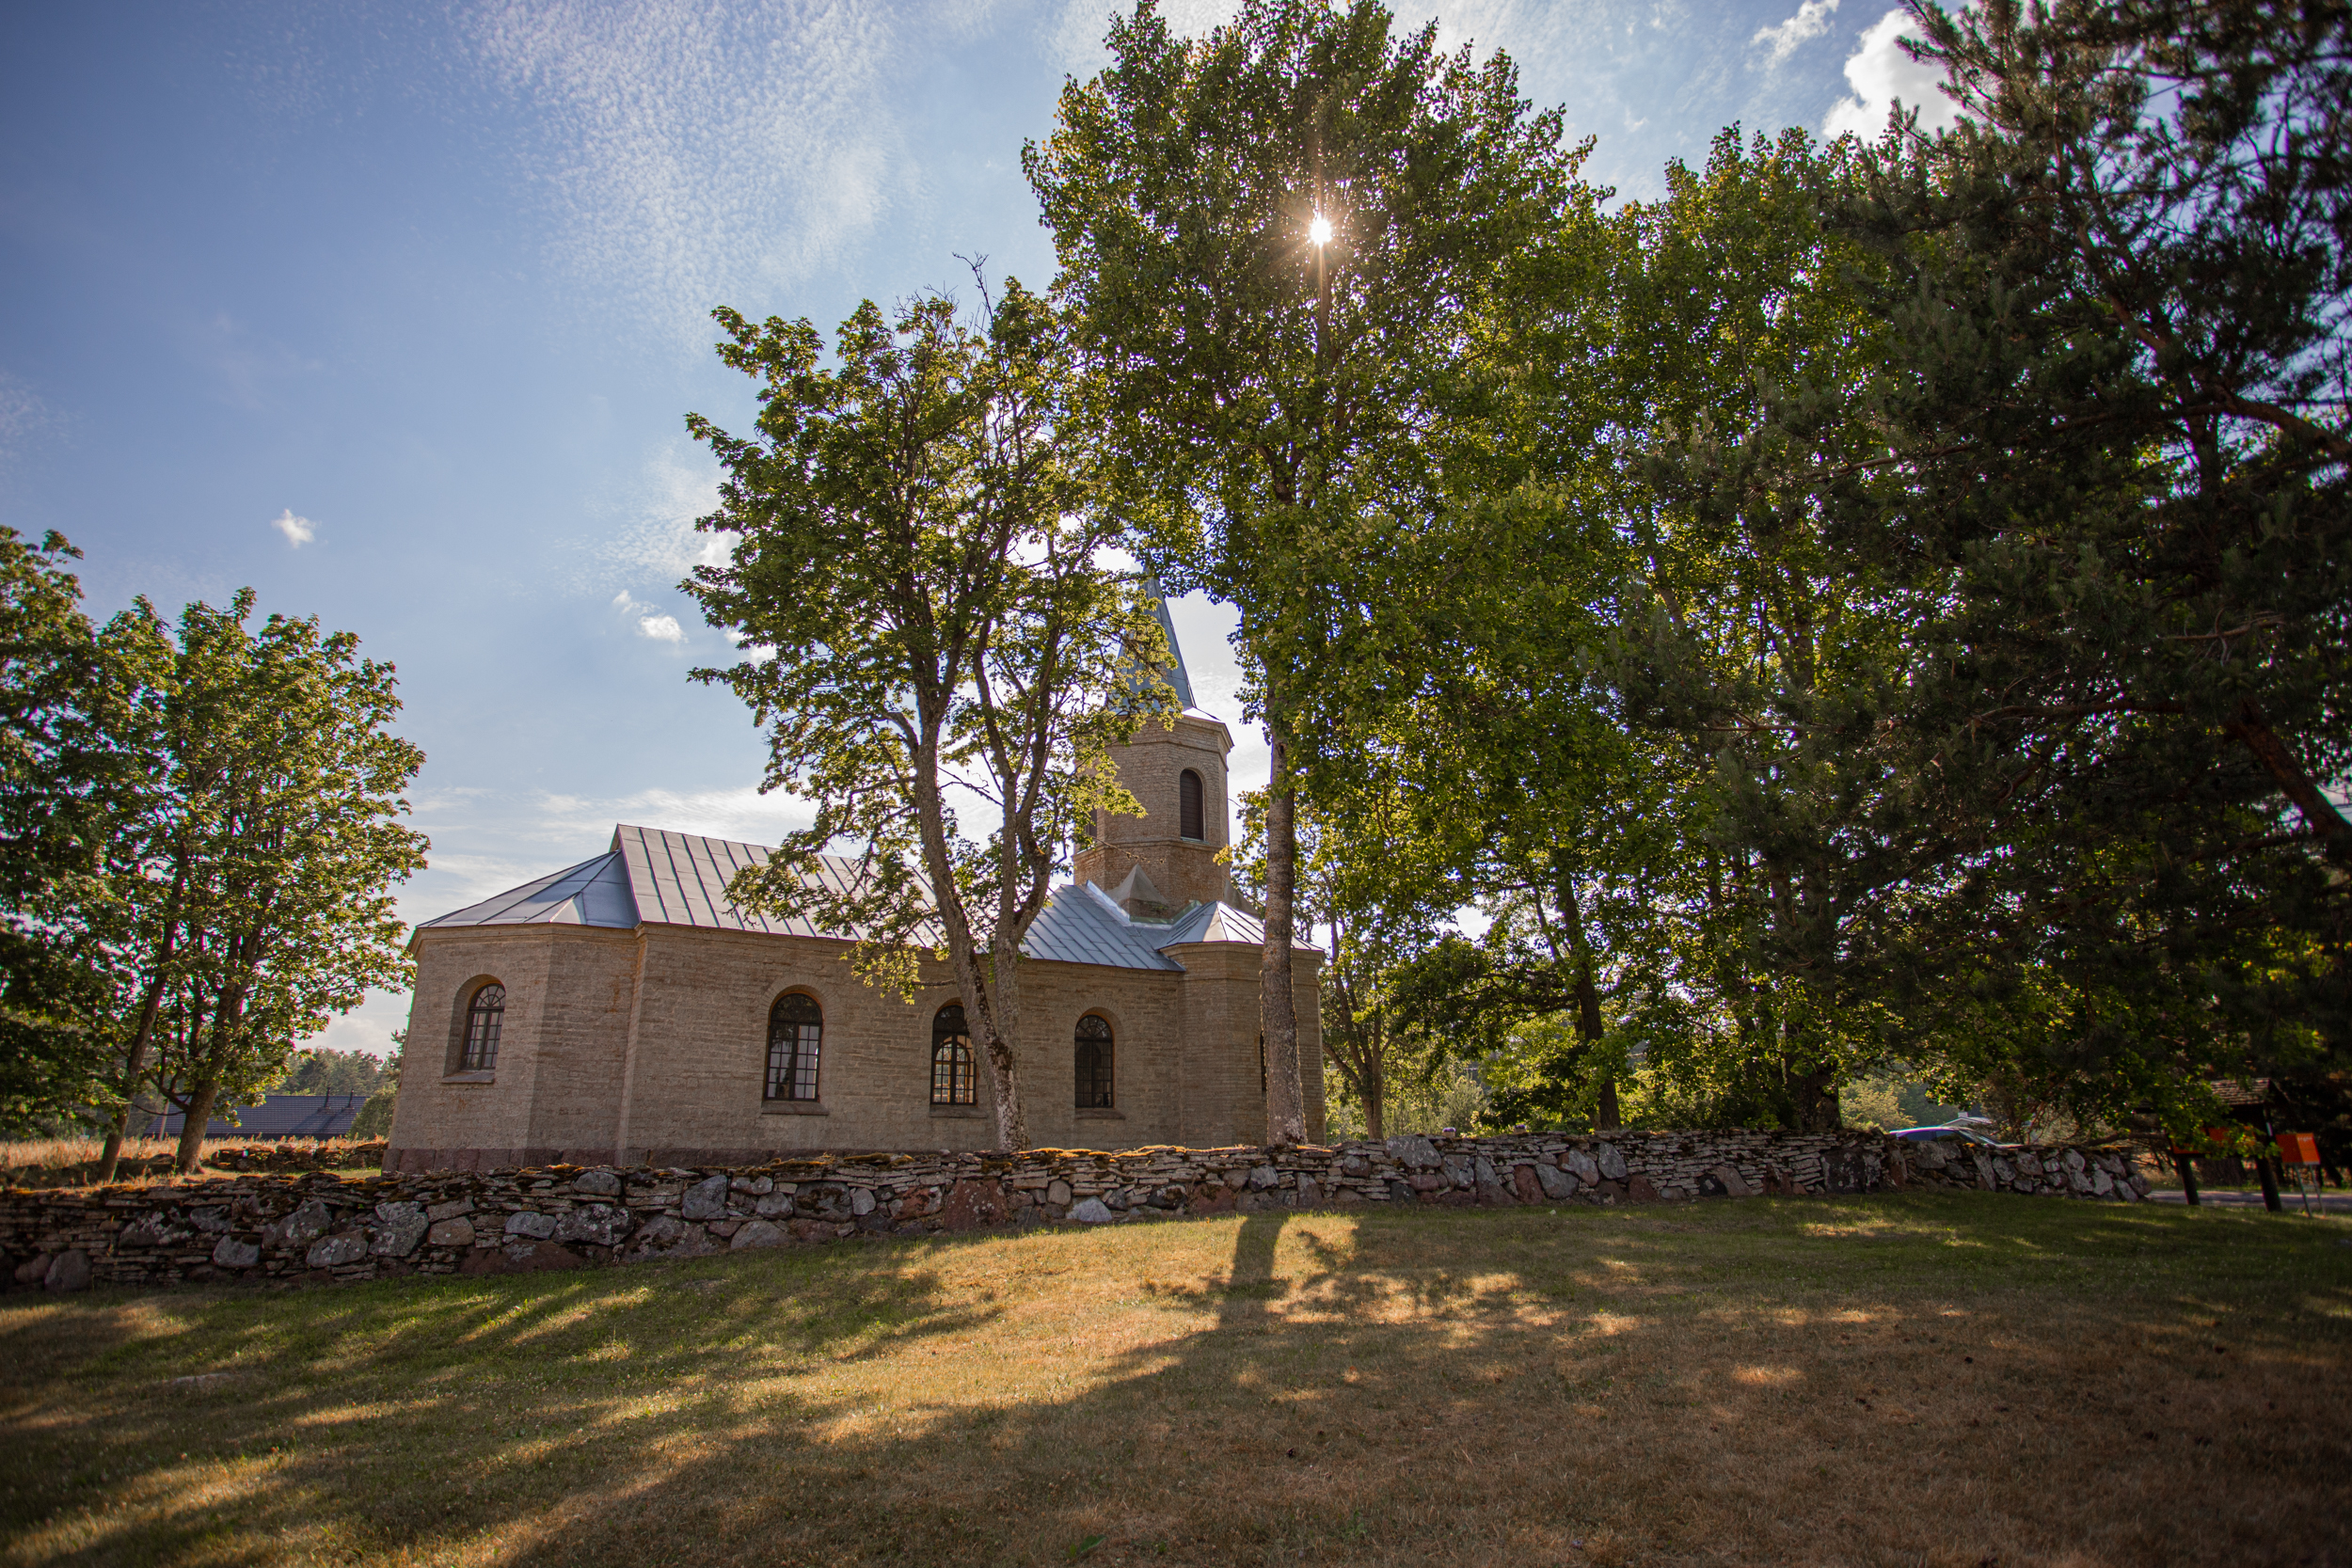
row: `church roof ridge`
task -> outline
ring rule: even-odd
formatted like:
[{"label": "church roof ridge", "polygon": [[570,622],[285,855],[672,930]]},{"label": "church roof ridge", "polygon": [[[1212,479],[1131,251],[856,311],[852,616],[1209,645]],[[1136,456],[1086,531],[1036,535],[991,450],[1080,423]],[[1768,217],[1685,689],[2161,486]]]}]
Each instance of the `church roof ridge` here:
[{"label": "church roof ridge", "polygon": [[[648,924],[852,942],[857,936],[820,928],[805,919],[748,914],[728,900],[725,889],[732,875],[772,855],[773,847],[620,823],[606,852],[419,925],[410,941],[427,930],[531,925],[567,925],[628,930]],[[1246,912],[1219,902],[1193,906],[1168,924],[1134,923],[1089,884],[1062,884],[1031,926],[1023,949],[1032,959],[1181,972],[1183,966],[1162,949],[1200,942],[1263,942],[1263,927]],[[845,892],[856,875],[854,861],[823,855],[818,873]]]}]

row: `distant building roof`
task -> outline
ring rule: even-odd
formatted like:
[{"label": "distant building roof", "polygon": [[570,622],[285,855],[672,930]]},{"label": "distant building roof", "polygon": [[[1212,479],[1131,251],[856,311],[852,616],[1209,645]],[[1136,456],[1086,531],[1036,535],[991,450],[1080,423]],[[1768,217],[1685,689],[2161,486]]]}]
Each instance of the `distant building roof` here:
[{"label": "distant building roof", "polygon": [[[369,1097],[365,1092],[319,1095],[271,1094],[259,1105],[235,1108],[236,1124],[230,1124],[225,1112],[209,1119],[204,1135],[209,1138],[327,1138],[344,1135]],[[184,1123],[184,1112],[173,1109],[151,1118],[147,1137],[178,1137]]]},{"label": "distant building roof", "polygon": [[[771,847],[622,824],[607,853],[422,924],[417,933],[453,927],[558,924],[625,929],[651,924],[852,941],[855,935],[821,929],[807,920],[749,915],[727,899],[726,885],[735,873],[767,860]],[[1193,906],[1165,924],[1133,920],[1090,884],[1057,888],[1026,934],[1023,952],[1034,959],[1149,970],[1182,971],[1163,948],[1190,942],[1223,942],[1263,944],[1263,924],[1224,902]],[[841,890],[853,885],[855,863],[830,855],[820,861],[818,874]]]}]

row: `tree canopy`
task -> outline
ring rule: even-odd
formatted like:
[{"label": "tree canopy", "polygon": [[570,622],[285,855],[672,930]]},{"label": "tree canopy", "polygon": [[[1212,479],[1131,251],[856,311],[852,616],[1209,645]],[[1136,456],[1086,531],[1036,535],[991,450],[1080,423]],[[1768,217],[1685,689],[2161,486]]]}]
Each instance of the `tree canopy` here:
[{"label": "tree canopy", "polygon": [[[858,962],[868,979],[912,993],[919,947],[946,956],[990,1071],[1000,1148],[1027,1146],[1018,1071],[1021,942],[1048,899],[1075,827],[1095,809],[1138,809],[1109,769],[1107,747],[1167,705],[1166,688],[1140,673],[1168,660],[1153,600],[1136,573],[1111,564],[1132,528],[1104,496],[1090,388],[1073,357],[1057,305],[1010,282],[975,326],[944,296],[909,301],[890,318],[869,301],[840,327],[832,365],[808,321],[752,323],[723,309],[722,358],[762,384],[758,436],[739,439],[696,415],[689,424],[727,467],[722,508],[698,526],[736,536],[728,562],[700,568],[686,587],[745,652],[737,665],[696,673],[740,694],[769,735],[768,788],[786,788],[813,807],[814,819],[732,887],[747,907],[806,914],[822,927],[859,934]],[[836,844],[854,848],[854,872],[830,877],[821,857]],[[966,812],[993,819],[985,840],[961,829]]]}]

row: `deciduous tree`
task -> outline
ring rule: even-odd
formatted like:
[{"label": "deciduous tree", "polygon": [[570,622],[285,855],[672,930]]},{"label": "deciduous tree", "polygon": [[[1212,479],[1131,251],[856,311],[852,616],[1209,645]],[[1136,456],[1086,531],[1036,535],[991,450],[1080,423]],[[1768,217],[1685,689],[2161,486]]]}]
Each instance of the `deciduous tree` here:
[{"label": "deciduous tree", "polygon": [[[732,885],[746,906],[805,915],[823,927],[859,933],[858,965],[868,979],[912,992],[917,946],[944,951],[990,1071],[999,1148],[1027,1147],[1019,1079],[1021,942],[1048,900],[1073,829],[1094,809],[1139,810],[1110,771],[1107,749],[1168,705],[1165,686],[1139,673],[1168,658],[1152,601],[1135,574],[1109,563],[1131,531],[1102,494],[1088,393],[1053,304],[1011,283],[976,330],[945,297],[914,300],[889,320],[869,301],[841,326],[833,366],[808,321],[754,323],[722,309],[723,359],[761,382],[758,435],[739,439],[696,415],[689,425],[727,467],[721,509],[698,526],[735,537],[728,563],[699,568],[686,588],[746,652],[740,663],[695,674],[736,690],[769,734],[768,788],[787,788],[814,807],[814,821]],[[819,873],[819,855],[844,841],[855,847],[858,871],[846,884]],[[994,822],[984,842],[961,831],[958,791]]]},{"label": "deciduous tree", "polygon": [[125,911],[116,940],[124,1102],[145,1083],[183,1113],[177,1168],[191,1171],[215,1106],[258,1096],[281,1078],[294,1044],[377,987],[400,987],[410,971],[390,888],[424,863],[425,837],[397,820],[407,811],[401,793],[422,765],[421,752],[389,730],[399,706],[391,667],[360,657],[356,636],[322,633],[316,620],[274,616],[253,630],[254,594],[245,590],[225,609],[191,604],[169,628],[144,599],[107,628],[113,641],[161,647],[167,656],[153,672],[157,721],[145,757],[147,810],[128,826],[111,896]]},{"label": "deciduous tree", "polygon": [[1253,712],[1265,722],[1274,767],[1265,806],[1265,940],[1261,1006],[1269,1064],[1269,1138],[1292,1142],[1305,1135],[1292,974],[1295,923],[1297,787],[1333,751],[1344,754],[1361,699],[1385,688],[1394,663],[1422,657],[1422,545],[1449,472],[1478,458],[1491,384],[1479,371],[1480,325],[1511,290],[1515,262],[1569,198],[1578,153],[1563,146],[1559,115],[1530,113],[1508,57],[1440,51],[1435,24],[1398,37],[1378,1],[1250,0],[1232,23],[1188,41],[1147,0],[1111,27],[1109,69],[1064,90],[1054,135],[1024,154],[1093,356],[1105,376],[1129,490],[1178,525],[1157,540],[1164,573],[1178,589],[1201,588],[1238,609]]}]

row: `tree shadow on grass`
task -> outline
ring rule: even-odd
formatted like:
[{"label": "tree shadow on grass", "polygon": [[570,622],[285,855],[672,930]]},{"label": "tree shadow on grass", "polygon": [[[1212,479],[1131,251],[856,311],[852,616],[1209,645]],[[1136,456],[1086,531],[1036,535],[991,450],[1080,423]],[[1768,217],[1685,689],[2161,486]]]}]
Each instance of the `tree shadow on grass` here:
[{"label": "tree shadow on grass", "polygon": [[[137,1504],[70,1528],[56,1505],[6,1518],[23,1561],[269,1562],[298,1556],[530,1563],[1640,1560],[1709,1555],[1812,1560],[2275,1557],[2328,1537],[2352,1457],[2331,1434],[2296,1446],[2263,1407],[2291,1388],[2337,1409],[2345,1396],[2343,1326],[2316,1355],[2307,1336],[2232,1332],[2233,1365],[2166,1275],[2134,1292],[2144,1255],[2169,1238],[2190,1243],[2189,1279],[2231,1297],[2230,1265],[2287,1268],[2270,1255],[2128,1214],[2045,1213],[1937,1201],[1894,1208],[1801,1202],[1611,1213],[1263,1213],[1098,1235],[980,1237],[425,1288],[363,1287],[293,1318],[260,1299],[188,1303],[183,1333],[121,1332],[49,1387],[98,1399],[68,1422],[11,1421],[10,1446],[35,1462],[95,1469],[76,1501],[112,1490]],[[156,1376],[245,1367],[245,1381],[158,1393]],[[40,1348],[0,1312],[0,1352]],[[1061,1312],[1034,1280],[1069,1275]],[[2343,1303],[2352,1266],[2325,1276]],[[1099,1326],[1104,1346],[1064,1343]]]}]

